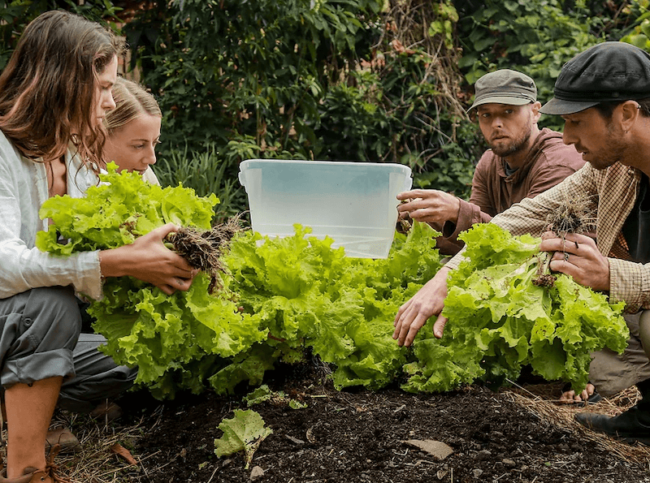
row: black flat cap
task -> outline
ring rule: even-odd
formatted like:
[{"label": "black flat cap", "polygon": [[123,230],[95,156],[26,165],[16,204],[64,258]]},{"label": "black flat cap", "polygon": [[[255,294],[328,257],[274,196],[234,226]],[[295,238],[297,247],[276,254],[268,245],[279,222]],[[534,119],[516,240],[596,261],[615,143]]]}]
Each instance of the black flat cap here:
[{"label": "black flat cap", "polygon": [[650,54],[630,44],[622,42],[605,42],[592,47],[577,55],[563,66],[554,87],[554,98],[544,105],[540,111],[545,114],[558,115],[572,114],[592,107],[602,102],[635,100],[650,98]]}]

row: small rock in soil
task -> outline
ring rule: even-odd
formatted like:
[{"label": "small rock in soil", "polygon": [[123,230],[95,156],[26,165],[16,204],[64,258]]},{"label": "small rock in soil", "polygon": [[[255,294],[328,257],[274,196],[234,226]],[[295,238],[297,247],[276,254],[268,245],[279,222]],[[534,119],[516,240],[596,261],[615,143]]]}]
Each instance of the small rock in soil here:
[{"label": "small rock in soil", "polygon": [[478,460],[482,460],[489,459],[492,453],[488,450],[482,450],[477,453],[476,457]]},{"label": "small rock in soil", "polygon": [[264,470],[260,467],[258,466],[254,466],[251,472],[250,479],[252,481],[254,481],[264,475]]},{"label": "small rock in soil", "polygon": [[516,465],[515,461],[511,459],[504,459],[501,461],[505,464],[504,465],[511,467],[515,467]]},{"label": "small rock in soil", "polygon": [[453,453],[453,449],[446,444],[439,441],[429,440],[407,440],[403,442],[417,447],[426,452],[430,454],[435,458],[441,461],[445,459]]},{"label": "small rock in soil", "polygon": [[474,469],[473,472],[473,474],[475,478],[479,478],[483,472],[483,470],[479,469]]}]

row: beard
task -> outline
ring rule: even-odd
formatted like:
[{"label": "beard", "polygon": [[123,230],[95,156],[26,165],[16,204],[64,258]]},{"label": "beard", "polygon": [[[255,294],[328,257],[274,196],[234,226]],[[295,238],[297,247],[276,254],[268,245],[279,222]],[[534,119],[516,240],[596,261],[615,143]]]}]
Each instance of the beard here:
[{"label": "beard", "polygon": [[[607,144],[597,153],[590,153],[591,157],[588,161],[596,170],[603,170],[624,159],[625,155],[626,147],[625,143],[621,141],[622,136],[622,132],[616,130],[610,119],[610,121],[607,126],[608,133],[607,138]],[[584,151],[583,147],[576,144],[576,148],[580,151]]]},{"label": "beard", "polygon": [[532,124],[529,122],[524,132],[522,132],[520,136],[507,143],[490,143],[490,146],[494,154],[501,157],[506,157],[519,152],[523,149],[526,148],[532,132]]}]

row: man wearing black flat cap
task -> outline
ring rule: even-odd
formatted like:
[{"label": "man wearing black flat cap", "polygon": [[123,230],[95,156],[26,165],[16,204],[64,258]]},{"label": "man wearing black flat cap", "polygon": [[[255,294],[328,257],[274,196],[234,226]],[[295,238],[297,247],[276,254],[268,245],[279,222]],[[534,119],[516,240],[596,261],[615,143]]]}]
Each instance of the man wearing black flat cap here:
[{"label": "man wearing black flat cap", "polygon": [[[533,199],[526,199],[494,218],[492,222],[517,235],[528,233],[543,236],[541,250],[555,252],[550,269],[572,276],[578,283],[609,294],[610,302],[625,301],[631,336],[628,347],[621,357],[607,351],[596,352],[590,368],[590,378],[601,394],[608,395],[636,384],[643,398],[638,405],[614,418],[583,412],[576,416],[579,422],[597,431],[620,437],[626,441],[650,444],[650,361],[646,352],[650,354],[650,316],[641,311],[650,307],[650,55],[637,47],[622,42],[606,42],[590,48],[573,58],[563,67],[555,85],[554,98],[541,109],[542,113],[562,116],[565,121],[563,137],[566,144],[572,144],[588,163],[579,171],[558,185]],[[447,321],[441,314],[447,293],[446,280],[449,271],[457,268],[462,258],[462,252],[455,257],[409,301],[400,308],[395,323],[400,342],[413,337],[430,316],[437,316],[433,334],[441,338]],[[546,231],[548,214],[565,201],[572,199],[588,200],[596,216],[597,241],[585,235],[569,234],[563,239]]]},{"label": "man wearing black flat cap", "polygon": [[409,216],[418,221],[429,223],[444,234],[436,240],[441,254],[454,255],[462,248],[463,242],[457,239],[459,233],[468,229],[476,223],[487,223],[496,215],[525,198],[536,196],[559,183],[582,167],[585,163],[575,149],[562,143],[562,134],[546,128],[540,130],[537,125],[540,115],[541,104],[537,101],[537,90],[533,79],[522,73],[507,68],[483,75],[475,84],[475,99],[469,111],[475,111],[481,131],[491,148],[485,152],[479,161],[474,173],[470,200],[467,202],[443,191],[418,189],[400,193],[396,198],[409,201],[397,207],[402,217]]}]

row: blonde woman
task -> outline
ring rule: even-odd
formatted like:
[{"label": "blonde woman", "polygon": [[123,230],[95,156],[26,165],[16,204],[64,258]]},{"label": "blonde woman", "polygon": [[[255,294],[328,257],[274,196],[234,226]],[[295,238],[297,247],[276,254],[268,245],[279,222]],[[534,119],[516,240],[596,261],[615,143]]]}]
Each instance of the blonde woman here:
[{"label": "blonde woman", "polygon": [[104,119],[104,125],[107,129],[108,135],[104,150],[104,158],[106,162],[115,161],[120,170],[136,171],[142,174],[144,180],[153,184],[160,184],[151,168],[156,161],[155,147],[159,143],[162,116],[161,111],[154,97],[139,84],[119,77],[113,87],[113,97],[115,101],[116,108],[108,113]]}]

